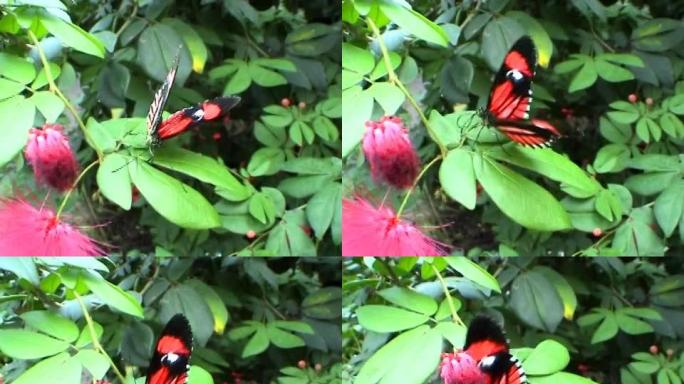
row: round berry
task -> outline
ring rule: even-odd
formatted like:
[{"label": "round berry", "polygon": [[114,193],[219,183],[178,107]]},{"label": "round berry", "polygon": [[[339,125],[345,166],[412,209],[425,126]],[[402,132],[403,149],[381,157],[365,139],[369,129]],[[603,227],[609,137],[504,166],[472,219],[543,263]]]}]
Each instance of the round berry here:
[{"label": "round berry", "polygon": [[299,109],[303,109],[306,108],[306,103],[304,101],[300,101],[298,104]]},{"label": "round berry", "polygon": [[649,349],[649,352],[652,354],[657,354],[658,352],[658,347],[655,345],[651,345]]},{"label": "round berry", "polygon": [[254,239],[256,236],[256,232],[254,230],[250,230],[246,233],[246,237],[249,239]]},{"label": "round berry", "polygon": [[603,233],[602,229],[597,227],[593,229],[592,233],[594,237],[599,237],[603,235]]},{"label": "round berry", "polygon": [[628,99],[630,103],[635,103],[637,100],[637,95],[633,93],[628,95]]},{"label": "round berry", "polygon": [[298,367],[301,369],[307,368],[306,367],[307,365],[306,361],[302,360],[301,359],[298,363]]},{"label": "round berry", "polygon": [[320,372],[322,369],[322,365],[320,363],[316,363],[314,368],[316,372]]},{"label": "round berry", "polygon": [[654,102],[652,98],[649,97],[645,99],[645,103],[649,106],[653,105],[653,101]]},{"label": "round berry", "polygon": [[291,100],[288,98],[283,98],[281,101],[281,105],[284,107],[289,107],[291,104]]},{"label": "round berry", "polygon": [[221,139],[221,134],[220,132],[216,132],[212,134],[212,136],[213,140],[218,141]]}]

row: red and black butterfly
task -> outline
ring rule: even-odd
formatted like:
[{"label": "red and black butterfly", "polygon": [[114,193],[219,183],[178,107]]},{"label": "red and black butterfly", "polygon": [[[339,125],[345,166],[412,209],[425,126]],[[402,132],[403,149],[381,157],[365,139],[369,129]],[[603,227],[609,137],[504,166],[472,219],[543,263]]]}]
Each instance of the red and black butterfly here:
[{"label": "red and black butterfly", "polygon": [[225,97],[219,97],[205,101],[195,106],[188,107],[176,112],[166,120],[162,121],[162,114],[171,89],[175,80],[179,62],[179,56],[177,55],[165,80],[161,87],[156,91],[147,116],[147,142],[149,147],[156,147],[163,141],[176,136],[201,123],[218,119],[222,117],[232,108],[239,103],[240,98],[235,96]]},{"label": "red and black butterfly", "polygon": [[177,314],[172,317],[163,330],[156,344],[147,372],[146,384],[187,384],[187,373],[189,369],[189,362],[192,350],[192,332],[187,318],[181,314]]},{"label": "red and black butterfly", "polygon": [[528,380],[520,363],[509,351],[509,346],[502,329],[494,320],[486,316],[477,316],[471,323],[467,333],[464,349],[454,353],[444,354],[441,366],[441,375],[444,383],[451,384],[529,384]]},{"label": "red and black butterfly", "polygon": [[496,127],[513,141],[526,146],[544,146],[562,135],[552,124],[547,121],[539,119],[529,119],[530,105],[532,101],[532,92],[531,85],[536,71],[537,53],[535,45],[529,37],[525,36],[517,41],[506,55],[502,64],[494,80],[486,110],[483,111],[483,117],[486,123]]}]

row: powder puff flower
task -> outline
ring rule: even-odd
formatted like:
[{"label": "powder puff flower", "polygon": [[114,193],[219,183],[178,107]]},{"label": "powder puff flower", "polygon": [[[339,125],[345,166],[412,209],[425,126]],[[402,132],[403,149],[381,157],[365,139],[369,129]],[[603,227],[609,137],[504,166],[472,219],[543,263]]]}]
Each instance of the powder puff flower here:
[{"label": "powder puff flower", "polygon": [[437,241],[423,234],[420,229],[413,224],[400,219],[390,207],[381,207],[377,208],[364,199],[356,198],[354,199],[343,199],[342,238],[342,255],[347,256],[437,256],[444,255],[444,251]]},{"label": "powder puff flower", "polygon": [[78,164],[61,125],[57,124],[45,124],[42,129],[34,128],[30,130],[28,143],[25,149],[25,156],[33,168],[35,177],[38,182],[46,184],[62,192],[66,191],[72,187],[77,177],[78,171]]},{"label": "powder puff flower", "polygon": [[98,256],[103,255],[102,249],[95,244],[94,240],[82,233],[71,225],[60,220],[53,211],[44,207],[39,210],[23,200],[0,200],[0,255],[33,256]]},{"label": "powder puff flower", "polygon": [[487,384],[487,378],[483,372],[480,369],[477,363],[469,354],[462,352],[458,352],[456,353],[448,353],[442,354],[442,361],[440,365],[440,376],[442,379],[443,384]]},{"label": "powder puff flower", "polygon": [[378,121],[366,121],[366,132],[363,139],[363,149],[365,156],[368,161],[373,178],[377,181],[383,181],[397,188],[404,189],[412,186],[420,170],[420,161],[408,135],[408,131],[404,126],[400,118],[392,116],[386,116]]}]

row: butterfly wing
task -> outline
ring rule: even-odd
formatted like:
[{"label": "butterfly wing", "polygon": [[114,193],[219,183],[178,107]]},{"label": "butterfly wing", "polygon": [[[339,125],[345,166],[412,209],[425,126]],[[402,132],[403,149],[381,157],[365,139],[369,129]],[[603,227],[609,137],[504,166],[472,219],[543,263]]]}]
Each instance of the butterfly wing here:
[{"label": "butterfly wing", "polygon": [[507,340],[501,327],[492,319],[486,316],[477,316],[471,323],[468,329],[464,350],[477,361],[480,368],[489,378],[488,382],[492,384],[523,384],[527,383],[527,378],[518,360],[510,354]]},{"label": "butterfly wing", "polygon": [[223,116],[241,100],[239,97],[232,96],[230,97],[219,97],[205,101],[198,105],[186,108],[175,113],[170,117],[162,122],[158,130],[158,135],[159,140],[165,140],[171,138],[180,134],[192,127],[207,121],[215,120]]},{"label": "butterfly wing", "polygon": [[162,115],[165,105],[168,99],[169,94],[174,82],[178,68],[179,62],[179,54],[177,54],[167,75],[161,87],[155,92],[154,97],[149,109],[147,117],[147,121],[148,143],[154,145],[158,144],[159,140],[158,129],[161,123]]},{"label": "butterfly wing", "polygon": [[187,378],[188,365],[192,350],[192,332],[187,318],[181,314],[177,314],[168,322],[161,334],[155,346],[154,352],[148,368],[147,375],[146,384],[186,384]]},{"label": "butterfly wing", "polygon": [[529,120],[529,112],[532,99],[532,92],[531,85],[536,71],[537,53],[533,42],[529,37],[524,36],[516,42],[506,55],[494,81],[487,106],[487,110],[499,130],[505,134],[513,141],[523,145],[534,146],[544,145],[554,138],[561,135],[549,122],[537,119]]}]

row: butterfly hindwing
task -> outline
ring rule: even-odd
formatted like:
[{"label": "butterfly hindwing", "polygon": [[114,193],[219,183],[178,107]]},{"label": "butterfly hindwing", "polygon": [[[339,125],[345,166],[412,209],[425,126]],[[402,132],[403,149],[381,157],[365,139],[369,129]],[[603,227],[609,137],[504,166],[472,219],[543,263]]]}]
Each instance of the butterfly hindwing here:
[{"label": "butterfly hindwing", "polygon": [[226,115],[229,110],[239,103],[240,98],[235,96],[229,97],[219,97],[205,101],[195,106],[188,107],[176,112],[167,119],[162,122],[158,131],[158,136],[159,140],[165,140],[178,135],[195,126],[208,121],[212,121]]},{"label": "butterfly hindwing", "polygon": [[187,374],[192,348],[192,332],[187,318],[181,314],[177,314],[170,319],[160,335],[155,347],[147,372],[146,384],[186,384],[187,380]]}]

